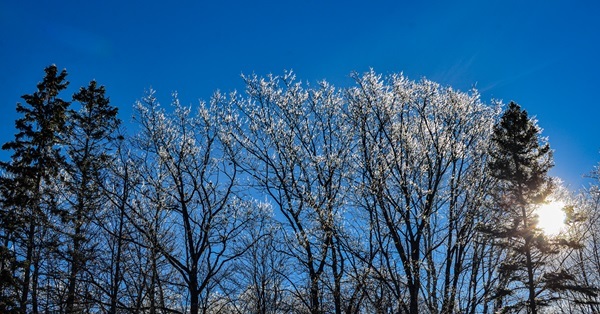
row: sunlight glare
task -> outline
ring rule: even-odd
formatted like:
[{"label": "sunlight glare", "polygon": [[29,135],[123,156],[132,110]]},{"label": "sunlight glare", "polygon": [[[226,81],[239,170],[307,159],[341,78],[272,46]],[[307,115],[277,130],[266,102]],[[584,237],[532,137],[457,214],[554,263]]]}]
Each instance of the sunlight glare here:
[{"label": "sunlight glare", "polygon": [[564,202],[558,201],[551,201],[538,207],[537,212],[539,217],[538,222],[538,226],[546,235],[551,236],[556,235],[562,231],[565,225],[566,214],[563,210],[564,206],[565,206]]}]

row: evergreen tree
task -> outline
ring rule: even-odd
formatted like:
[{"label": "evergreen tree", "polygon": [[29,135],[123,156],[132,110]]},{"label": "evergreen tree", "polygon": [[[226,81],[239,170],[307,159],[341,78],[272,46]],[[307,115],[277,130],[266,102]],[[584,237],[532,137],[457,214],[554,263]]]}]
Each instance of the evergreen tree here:
[{"label": "evergreen tree", "polygon": [[[4,230],[2,230],[2,242],[0,245],[0,313],[18,313],[18,288],[20,285],[20,281],[16,274],[17,269],[23,267],[22,263],[17,263],[15,252],[9,249],[10,242],[7,236],[11,233]],[[1,221],[3,226],[7,226],[10,222],[4,219],[4,214]]]},{"label": "evergreen tree", "polygon": [[[11,162],[1,162],[0,166],[5,172],[0,179],[0,189],[2,196],[2,221],[3,251],[12,254],[8,259],[3,259],[2,270],[3,274],[11,273],[16,277],[11,282],[20,284],[16,289],[20,311],[38,313],[38,281],[40,274],[40,262],[43,236],[50,222],[49,214],[55,203],[45,190],[56,176],[64,162],[64,158],[61,153],[61,146],[66,128],[66,113],[70,104],[58,97],[59,93],[67,87],[68,83],[65,79],[68,73],[64,70],[60,72],[54,64],[45,69],[45,78],[38,84],[36,93],[22,96],[26,104],[18,103],[16,110],[23,116],[16,121],[17,133],[14,140],[3,145],[1,149],[13,151]],[[23,269],[18,271],[14,270],[16,263],[23,263]]]},{"label": "evergreen tree", "polygon": [[[494,128],[492,138],[493,144],[490,153],[489,169],[491,174],[497,181],[493,195],[496,207],[495,220],[485,228],[486,232],[496,239],[501,247],[505,249],[506,255],[505,261],[499,266],[499,280],[497,310],[509,311],[526,309],[528,313],[537,314],[540,308],[558,297],[554,294],[563,290],[578,290],[585,293],[593,293],[592,290],[566,282],[572,279],[564,270],[554,271],[548,265],[549,257],[560,252],[560,245],[569,244],[565,241],[551,241],[537,226],[536,204],[542,203],[553,190],[553,181],[548,175],[549,169],[553,166],[552,155],[549,144],[540,137],[541,130],[537,125],[519,105],[511,102],[498,124]],[[506,307],[503,303],[504,298],[524,290],[525,300],[518,300]]]},{"label": "evergreen tree", "polygon": [[66,312],[82,311],[77,306],[77,298],[81,291],[76,291],[87,262],[92,258],[93,251],[90,241],[90,230],[94,215],[100,210],[103,201],[99,186],[104,173],[110,162],[110,157],[109,153],[111,141],[115,139],[115,133],[120,123],[117,117],[118,109],[109,105],[109,99],[105,97],[105,86],[98,87],[95,81],[91,81],[87,88],[81,88],[78,93],[73,95],[73,100],[82,104],[79,111],[69,111],[69,140],[66,146],[69,159],[68,175],[66,182],[69,204],[66,209],[61,212],[62,221],[64,225],[62,229],[66,236],[66,241],[65,245],[67,260],[70,266],[68,270],[66,302]]}]

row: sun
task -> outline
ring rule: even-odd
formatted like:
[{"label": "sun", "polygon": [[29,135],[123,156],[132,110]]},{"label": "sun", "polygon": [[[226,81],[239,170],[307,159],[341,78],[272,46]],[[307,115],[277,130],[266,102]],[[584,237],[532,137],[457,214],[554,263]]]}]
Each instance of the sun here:
[{"label": "sun", "polygon": [[536,211],[538,215],[538,222],[537,226],[548,236],[554,236],[561,232],[564,229],[565,225],[566,214],[563,210],[564,206],[565,206],[564,202],[558,201],[550,201],[539,206]]}]

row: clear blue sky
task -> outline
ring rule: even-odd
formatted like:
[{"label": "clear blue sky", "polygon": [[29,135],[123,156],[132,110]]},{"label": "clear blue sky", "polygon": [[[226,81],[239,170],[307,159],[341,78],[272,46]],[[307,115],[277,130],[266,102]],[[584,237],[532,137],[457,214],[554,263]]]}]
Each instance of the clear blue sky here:
[{"label": "clear blue sky", "polygon": [[[229,91],[242,88],[240,73],[279,74],[286,69],[293,69],[300,79],[311,82],[326,79],[338,86],[350,86],[349,74],[353,71],[365,72],[371,67],[381,73],[403,72],[412,79],[425,77],[462,90],[475,86],[481,91],[483,100],[500,99],[507,103],[513,99],[537,118],[555,153],[555,167],[552,174],[561,177],[575,190],[588,182],[580,177],[589,172],[600,159],[600,98],[600,5],[595,1],[297,1],[94,1],[0,0],[0,143],[11,140],[14,134],[15,106],[21,95],[34,92],[36,83],[42,79],[44,67],[53,63],[69,72],[71,87],[65,99],[77,88],[94,79],[106,86],[112,104],[120,108],[122,120],[130,122],[132,104],[150,87],[157,89],[160,102],[167,107],[171,92],[178,90],[182,104],[197,103],[197,99],[208,99],[215,90]],[[8,159],[7,152],[0,152],[0,159]]]}]

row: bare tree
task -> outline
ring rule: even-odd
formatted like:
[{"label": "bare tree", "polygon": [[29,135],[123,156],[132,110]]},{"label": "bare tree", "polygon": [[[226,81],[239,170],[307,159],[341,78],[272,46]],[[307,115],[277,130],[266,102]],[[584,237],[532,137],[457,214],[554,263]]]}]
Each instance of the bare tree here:
[{"label": "bare tree", "polygon": [[[426,80],[414,82],[401,75],[392,75],[385,80],[372,71],[361,76],[354,75],[358,87],[348,90],[348,101],[352,112],[359,155],[355,165],[358,170],[357,183],[360,206],[366,211],[368,227],[364,232],[369,234],[368,255],[362,258],[371,262],[371,269],[380,286],[386,289],[370,298],[376,302],[385,301],[391,311],[410,313],[450,313],[459,308],[466,312],[468,286],[474,284],[469,275],[473,270],[468,263],[474,253],[474,231],[485,196],[488,182],[485,175],[485,147],[493,122],[494,110],[481,103],[477,93],[461,93]],[[392,303],[386,300],[393,297]]]},{"label": "bare tree", "polygon": [[[221,124],[217,119],[216,106],[202,104],[195,115],[191,108],[180,105],[175,94],[173,102],[173,113],[168,114],[160,108],[151,91],[136,107],[137,112],[136,119],[142,129],[136,142],[144,164],[140,173],[143,183],[139,192],[145,203],[132,216],[139,230],[150,242],[155,253],[163,256],[178,274],[187,291],[190,313],[206,312],[210,306],[208,296],[217,286],[221,274],[231,260],[244,253],[247,247],[237,245],[236,240],[251,222],[256,209],[253,202],[245,201],[236,196],[238,170],[228,154],[229,150],[223,144],[220,128]],[[150,209],[153,214],[148,216],[145,211]]]},{"label": "bare tree", "polygon": [[[340,313],[343,307],[341,294],[344,265],[343,253],[337,243],[344,218],[344,206],[349,167],[348,162],[351,142],[349,137],[343,99],[338,91],[324,81],[315,88],[305,88],[297,81],[292,73],[288,72],[282,77],[269,76],[266,80],[255,76],[245,77],[247,98],[233,96],[232,102],[236,107],[235,114],[229,115],[235,118],[233,138],[248,156],[242,165],[245,171],[254,181],[259,191],[268,195],[284,222],[289,239],[288,252],[299,265],[298,272],[290,282],[296,289],[297,295],[310,313],[334,312]],[[297,278],[306,278],[305,287]],[[332,301],[324,302],[325,296],[330,296]],[[327,304],[332,304],[332,309],[327,308]]]},{"label": "bare tree", "polygon": [[141,180],[139,173],[140,166],[133,157],[129,141],[122,139],[118,141],[115,149],[116,153],[109,170],[110,174],[102,183],[100,187],[106,203],[102,206],[102,210],[96,213],[93,221],[96,225],[97,233],[93,240],[98,257],[93,260],[88,270],[91,282],[88,284],[94,287],[94,307],[102,312],[111,313],[133,312],[139,311],[148,304],[147,300],[153,296],[152,276],[156,273],[156,269],[161,269],[156,254],[152,255],[151,244],[133,225],[130,219],[132,212],[140,211],[142,196],[137,194]]},{"label": "bare tree", "polygon": [[[596,288],[592,290],[597,294],[600,286],[600,191],[598,183],[600,179],[600,171],[598,167],[588,176],[595,181],[589,187],[581,191],[576,198],[571,198],[573,206],[568,207],[566,221],[568,229],[563,238],[581,244],[576,250],[569,251],[565,258],[560,261],[561,266],[569,269],[575,280],[580,286]],[[583,312],[596,313],[600,312],[600,298],[596,295],[587,295],[582,298],[578,293],[570,293],[563,296],[559,306],[563,313]]]},{"label": "bare tree", "polygon": [[[227,294],[231,305],[230,309],[235,308],[235,312],[241,313],[272,314],[286,312],[287,307],[286,300],[289,296],[289,292],[286,288],[286,280],[292,272],[289,255],[285,253],[286,244],[282,243],[283,238],[281,225],[273,219],[272,215],[265,215],[254,221],[252,227],[248,229],[247,235],[241,239],[249,248],[247,252],[237,259],[223,283],[224,287],[223,291]],[[266,207],[262,212],[272,214],[272,209]],[[263,203],[259,206],[269,206]]]}]

